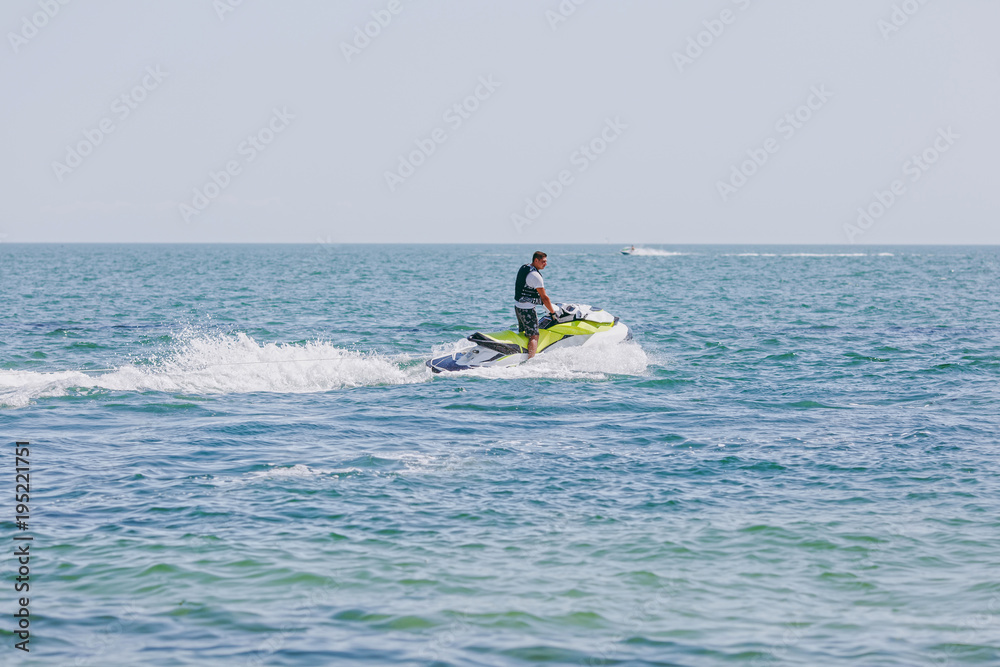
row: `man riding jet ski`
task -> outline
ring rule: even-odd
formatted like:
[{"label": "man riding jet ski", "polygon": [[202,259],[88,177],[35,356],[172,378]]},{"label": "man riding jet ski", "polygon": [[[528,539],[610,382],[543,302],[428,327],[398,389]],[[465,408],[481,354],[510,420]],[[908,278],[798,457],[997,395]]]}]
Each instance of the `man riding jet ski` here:
[{"label": "man riding jet ski", "polygon": [[[540,271],[547,265],[546,254],[538,250],[533,256],[532,263],[523,265],[518,272],[515,283],[515,311],[519,327],[518,333],[507,331],[488,334],[476,333],[467,338],[474,346],[446,356],[430,360],[426,363],[434,372],[453,371],[486,366],[513,366],[533,357],[538,353],[565,347],[588,344],[593,341],[618,342],[632,338],[628,328],[615,317],[602,310],[579,304],[553,304],[546,293]],[[550,313],[539,321],[535,312],[536,305],[544,305]]]},{"label": "man riding jet ski", "polygon": [[541,272],[547,264],[547,254],[541,251],[535,251],[531,264],[526,264],[519,268],[515,282],[515,312],[520,332],[528,337],[528,359],[532,358],[536,354],[539,336],[539,330],[535,306],[544,305],[552,317],[556,312],[545,290]]}]

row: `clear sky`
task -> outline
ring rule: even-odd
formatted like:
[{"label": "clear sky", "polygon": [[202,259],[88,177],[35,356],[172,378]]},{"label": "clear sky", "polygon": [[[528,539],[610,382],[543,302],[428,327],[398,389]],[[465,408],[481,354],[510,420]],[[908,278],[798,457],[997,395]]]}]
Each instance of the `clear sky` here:
[{"label": "clear sky", "polygon": [[177,0],[5,0],[0,11],[2,54],[0,242],[389,242],[648,243],[1000,243],[997,196],[1000,101],[1000,2],[989,0],[688,1],[644,0]]}]

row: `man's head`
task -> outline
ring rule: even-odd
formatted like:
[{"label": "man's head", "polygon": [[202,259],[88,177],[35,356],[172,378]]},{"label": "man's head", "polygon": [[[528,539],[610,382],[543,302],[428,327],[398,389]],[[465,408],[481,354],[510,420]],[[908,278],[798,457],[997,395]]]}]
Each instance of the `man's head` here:
[{"label": "man's head", "polygon": [[533,255],[532,264],[536,269],[541,270],[546,266],[547,262],[547,254],[541,251],[536,251]]}]

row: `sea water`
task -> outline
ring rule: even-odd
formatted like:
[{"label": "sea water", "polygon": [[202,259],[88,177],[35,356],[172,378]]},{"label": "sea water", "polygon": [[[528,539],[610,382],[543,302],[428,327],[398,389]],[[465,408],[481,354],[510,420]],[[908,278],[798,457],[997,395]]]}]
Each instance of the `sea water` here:
[{"label": "sea water", "polygon": [[1000,249],[949,247],[656,247],[625,257],[616,246],[547,246],[546,288],[554,300],[604,307],[631,327],[635,340],[624,345],[547,354],[516,368],[433,376],[423,363],[473,333],[511,328],[513,275],[535,247],[510,246],[0,245],[0,436],[4,445],[3,526],[14,535],[14,440],[31,442],[31,653],[14,650],[14,560],[5,559],[4,660],[43,665],[1000,665],[1000,294]]}]

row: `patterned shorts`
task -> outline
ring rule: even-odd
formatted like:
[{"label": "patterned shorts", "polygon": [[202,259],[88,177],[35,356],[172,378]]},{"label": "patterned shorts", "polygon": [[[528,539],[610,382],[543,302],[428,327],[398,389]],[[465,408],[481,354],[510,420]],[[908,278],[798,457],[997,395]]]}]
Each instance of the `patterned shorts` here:
[{"label": "patterned shorts", "polygon": [[537,314],[534,308],[521,308],[515,307],[519,330],[519,332],[531,337],[539,335]]}]

